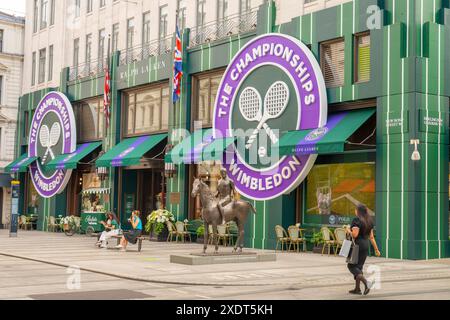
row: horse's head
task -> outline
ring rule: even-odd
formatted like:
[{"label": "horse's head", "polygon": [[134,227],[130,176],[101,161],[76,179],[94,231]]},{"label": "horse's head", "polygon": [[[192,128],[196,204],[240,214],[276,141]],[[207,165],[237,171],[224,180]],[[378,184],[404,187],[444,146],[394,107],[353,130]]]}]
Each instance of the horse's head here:
[{"label": "horse's head", "polygon": [[192,194],[191,194],[194,198],[198,196],[200,194],[203,182],[200,179],[196,178],[193,184]]}]

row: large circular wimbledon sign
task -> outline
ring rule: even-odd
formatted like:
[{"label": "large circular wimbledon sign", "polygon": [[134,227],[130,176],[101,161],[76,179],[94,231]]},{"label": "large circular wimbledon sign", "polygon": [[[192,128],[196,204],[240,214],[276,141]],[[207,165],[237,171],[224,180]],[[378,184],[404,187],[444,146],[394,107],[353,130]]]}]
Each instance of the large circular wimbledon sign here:
[{"label": "large circular wimbledon sign", "polygon": [[254,39],[238,52],[229,65],[220,84],[216,100],[214,118],[214,130],[216,137],[237,137],[237,143],[229,147],[223,158],[229,177],[233,180],[238,191],[246,197],[256,200],[269,200],[291,192],[304,180],[314,164],[318,155],[295,155],[281,157],[277,155],[278,148],[273,148],[287,131],[316,129],[324,127],[327,122],[327,99],[325,83],[318,63],[309,49],[300,41],[292,37],[280,34],[267,34]]},{"label": "large circular wimbledon sign", "polygon": [[46,169],[45,165],[61,154],[69,154],[75,152],[76,148],[76,129],[74,113],[70,102],[64,94],[57,92],[50,92],[41,100],[35,112],[31,125],[29,135],[29,156],[39,158],[36,162],[31,165],[30,170],[31,178],[37,192],[44,198],[50,198],[62,192],[65,188],[70,178],[72,170],[52,170]]}]

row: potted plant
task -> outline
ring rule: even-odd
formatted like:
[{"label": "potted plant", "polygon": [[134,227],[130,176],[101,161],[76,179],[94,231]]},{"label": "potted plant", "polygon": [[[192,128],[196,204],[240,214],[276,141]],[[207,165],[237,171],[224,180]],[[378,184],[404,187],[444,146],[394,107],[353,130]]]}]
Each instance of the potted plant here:
[{"label": "potted plant", "polygon": [[204,241],[204,237],[205,231],[204,225],[201,225],[197,228],[196,233],[197,237],[197,241],[198,243],[202,243],[203,245]]},{"label": "potted plant", "polygon": [[147,218],[147,222],[145,226],[145,231],[149,233],[152,236],[156,236],[158,241],[166,241],[168,234],[167,221],[174,223],[175,221],[174,215],[170,212],[164,209],[160,209],[152,212]]},{"label": "potted plant", "polygon": [[322,232],[313,233],[311,240],[310,240],[313,245],[314,245],[313,249],[313,253],[322,253],[324,242]]}]

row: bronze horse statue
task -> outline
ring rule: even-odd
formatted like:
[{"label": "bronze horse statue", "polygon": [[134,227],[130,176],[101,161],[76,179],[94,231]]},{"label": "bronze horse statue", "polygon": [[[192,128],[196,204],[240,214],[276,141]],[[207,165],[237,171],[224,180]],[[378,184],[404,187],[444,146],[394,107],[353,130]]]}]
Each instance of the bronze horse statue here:
[{"label": "bronze horse statue", "polygon": [[256,215],[256,211],[252,204],[243,200],[234,201],[222,208],[219,204],[219,202],[210,190],[207,184],[199,179],[195,179],[193,186],[192,197],[200,196],[205,233],[204,238],[204,247],[203,252],[205,255],[208,245],[208,240],[209,226],[211,225],[213,230],[215,250],[216,255],[218,252],[218,233],[217,226],[221,225],[225,219],[226,223],[234,221],[237,225],[239,232],[234,251],[241,253],[244,245],[244,240],[245,224],[250,213],[252,212]]}]

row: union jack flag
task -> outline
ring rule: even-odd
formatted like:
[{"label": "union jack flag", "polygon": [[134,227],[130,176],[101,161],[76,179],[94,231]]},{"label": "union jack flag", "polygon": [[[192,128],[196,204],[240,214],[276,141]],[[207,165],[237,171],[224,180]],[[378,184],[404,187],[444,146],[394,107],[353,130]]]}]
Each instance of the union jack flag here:
[{"label": "union jack flag", "polygon": [[109,128],[110,122],[110,107],[111,101],[110,97],[111,97],[110,77],[110,72],[108,67],[106,67],[105,72],[104,94],[104,114],[106,121],[106,128]]},{"label": "union jack flag", "polygon": [[174,51],[174,60],[173,95],[173,103],[180,101],[181,89],[181,83],[183,75],[183,68],[182,47],[182,43],[180,33],[178,26],[176,28],[176,43]]}]

